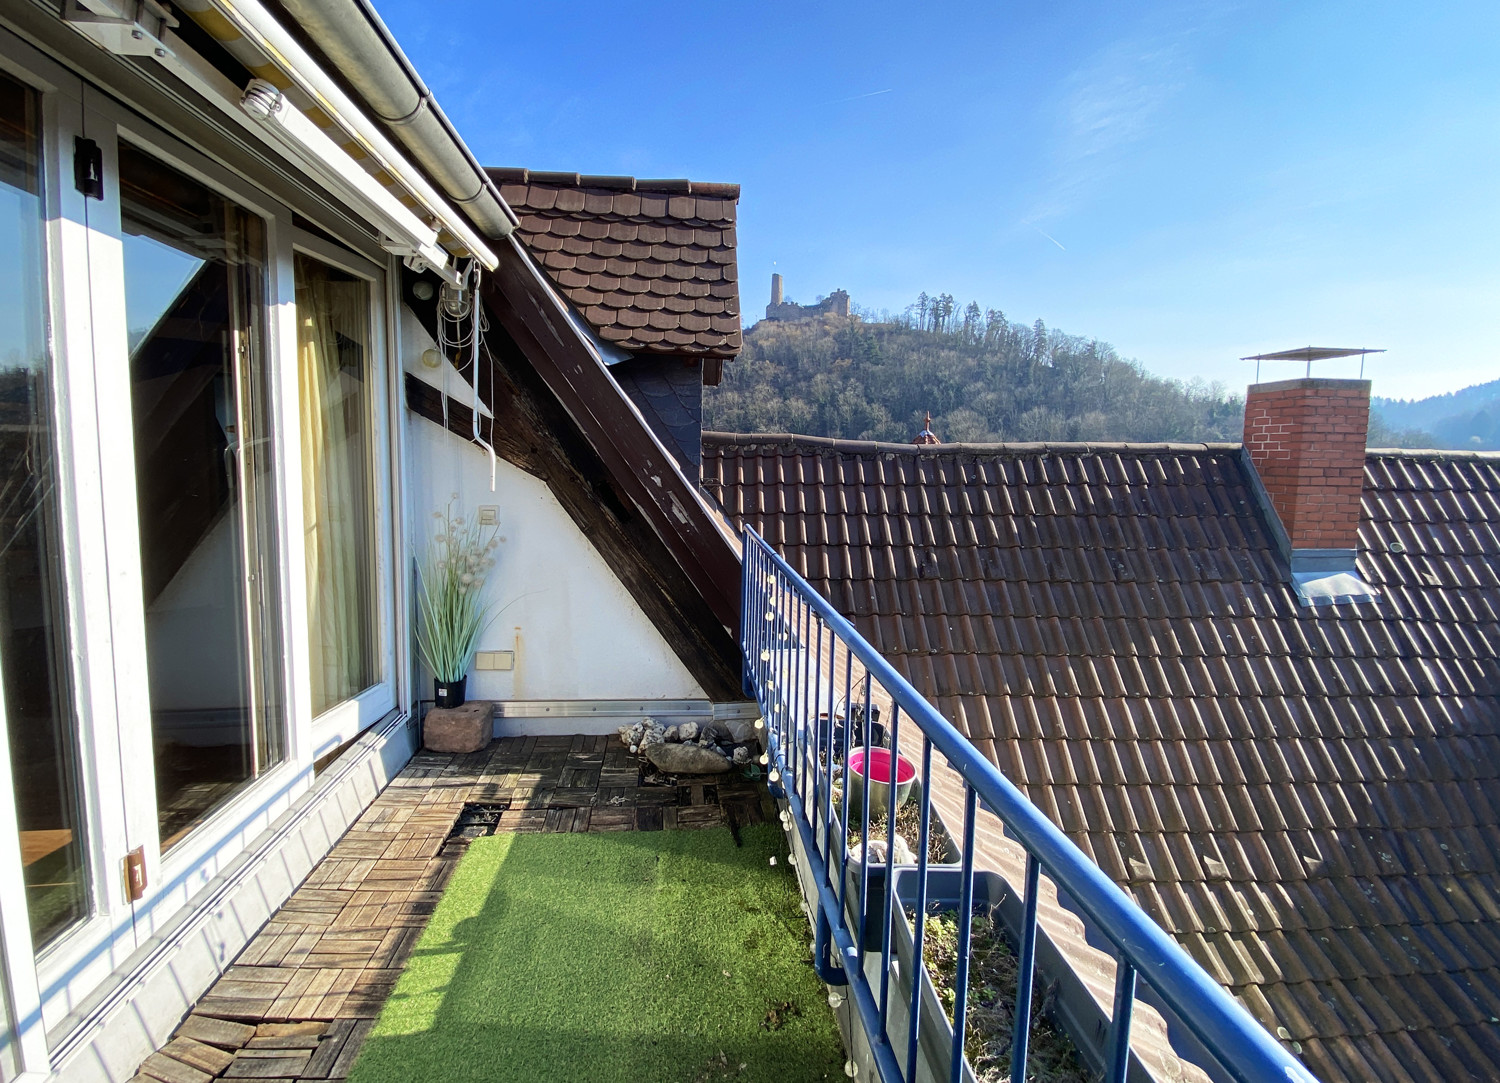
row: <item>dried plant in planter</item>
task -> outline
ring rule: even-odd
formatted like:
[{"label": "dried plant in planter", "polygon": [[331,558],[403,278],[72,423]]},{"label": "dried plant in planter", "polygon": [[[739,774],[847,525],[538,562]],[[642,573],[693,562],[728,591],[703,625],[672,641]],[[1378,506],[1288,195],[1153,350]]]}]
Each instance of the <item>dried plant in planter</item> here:
[{"label": "dried plant in planter", "polygon": [[490,604],[485,601],[483,589],[488,571],[494,567],[498,527],[484,527],[461,516],[453,516],[453,502],[459,497],[455,492],[444,510],[432,513],[438,528],[429,540],[425,566],[418,566],[418,591],[419,619],[416,639],[419,656],[438,682],[446,683],[462,681],[471,667],[481,634],[493,618]]},{"label": "dried plant in planter", "polygon": [[[965,1052],[978,1083],[1008,1083],[1019,964],[1008,937],[998,927],[991,913],[976,907],[972,923]],[[1033,1014],[1027,1062],[1027,1083],[1092,1083],[1093,1075],[1085,1066],[1072,1039],[1052,1017],[1052,990],[1042,988],[1039,975],[1033,989]],[[948,911],[927,917],[923,956],[931,979],[951,1025],[958,952],[958,914]],[[915,913],[910,906],[905,907],[908,923],[914,922]]]},{"label": "dried plant in planter", "polygon": [[[896,817],[896,833],[910,851],[915,851],[920,838],[920,803],[913,800],[898,806]],[[930,814],[928,849],[928,859],[930,866],[953,863],[950,847],[952,843],[940,818],[935,809]],[[886,841],[885,817],[887,810],[872,803],[870,811],[869,836],[872,843]],[[848,811],[850,823],[846,835],[846,845],[852,851],[861,844],[861,811],[852,801]],[[833,788],[832,797],[836,818],[842,807],[842,783],[836,783]],[[882,856],[874,863],[885,864]],[[917,859],[913,855],[910,863],[915,864]]]}]

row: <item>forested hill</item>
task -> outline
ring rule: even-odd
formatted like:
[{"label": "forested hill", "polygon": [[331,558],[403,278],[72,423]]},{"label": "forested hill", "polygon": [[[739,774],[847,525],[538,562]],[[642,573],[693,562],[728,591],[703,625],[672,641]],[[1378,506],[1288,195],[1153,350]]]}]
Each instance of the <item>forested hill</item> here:
[{"label": "forested hill", "polygon": [[1466,450],[1500,450],[1500,379],[1450,393],[1417,400],[1372,399],[1371,446],[1381,437],[1385,446],[1461,449]]},{"label": "forested hill", "polygon": [[908,442],[921,430],[924,413],[931,411],[934,432],[944,441],[1238,441],[1242,434],[1243,400],[1217,384],[1183,383],[1149,376],[1136,362],[1121,359],[1107,343],[1047,329],[1040,320],[1032,326],[1007,322],[1001,313],[972,305],[962,314],[935,319],[929,314],[884,322],[831,316],[795,323],[760,322],[747,333],[740,358],[726,365],[722,384],[705,392],[704,428],[736,432],[786,432],[829,437]]}]

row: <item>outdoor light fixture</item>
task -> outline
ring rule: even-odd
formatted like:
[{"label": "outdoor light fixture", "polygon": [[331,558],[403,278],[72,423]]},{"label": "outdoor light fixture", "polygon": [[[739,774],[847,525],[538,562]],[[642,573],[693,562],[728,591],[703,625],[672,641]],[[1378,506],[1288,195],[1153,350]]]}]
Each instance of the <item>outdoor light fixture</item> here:
[{"label": "outdoor light fixture", "polygon": [[277,135],[280,141],[340,196],[366,213],[384,236],[381,247],[403,258],[407,266],[416,272],[431,270],[456,287],[460,279],[445,250],[438,243],[438,232],[406,208],[347,153],[289,101],[278,87],[260,78],[249,82],[240,101],[241,108]]}]

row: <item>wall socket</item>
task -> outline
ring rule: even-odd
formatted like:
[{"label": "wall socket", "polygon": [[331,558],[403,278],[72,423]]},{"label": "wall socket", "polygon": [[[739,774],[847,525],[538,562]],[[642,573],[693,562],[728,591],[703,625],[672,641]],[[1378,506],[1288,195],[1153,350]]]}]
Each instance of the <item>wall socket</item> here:
[{"label": "wall socket", "polygon": [[482,505],[477,508],[478,524],[484,526],[492,526],[498,524],[498,506],[492,505]]},{"label": "wall socket", "polygon": [[512,671],[515,667],[515,651],[480,651],[475,654],[475,669],[479,671]]}]

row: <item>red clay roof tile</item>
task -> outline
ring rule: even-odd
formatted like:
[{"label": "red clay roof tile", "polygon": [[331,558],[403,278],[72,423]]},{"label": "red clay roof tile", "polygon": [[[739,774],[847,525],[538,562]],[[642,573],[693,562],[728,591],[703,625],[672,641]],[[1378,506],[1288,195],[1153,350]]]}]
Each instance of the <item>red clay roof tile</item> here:
[{"label": "red clay roof tile", "polygon": [[[665,181],[493,168],[489,172],[521,219],[518,234],[538,256],[538,262],[601,337],[631,352],[682,353],[729,359],[739,352],[742,340],[735,268],[735,219],[739,186],[672,180]],[[662,306],[657,297],[683,298],[682,303]],[[602,304],[598,294],[610,295]]]}]

